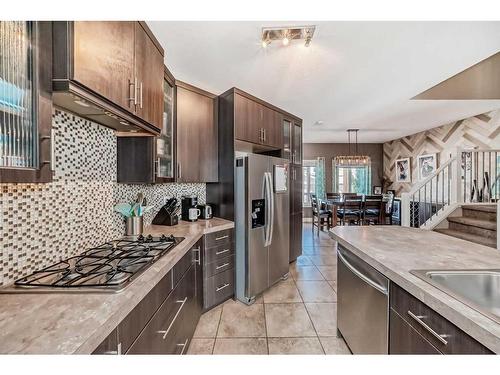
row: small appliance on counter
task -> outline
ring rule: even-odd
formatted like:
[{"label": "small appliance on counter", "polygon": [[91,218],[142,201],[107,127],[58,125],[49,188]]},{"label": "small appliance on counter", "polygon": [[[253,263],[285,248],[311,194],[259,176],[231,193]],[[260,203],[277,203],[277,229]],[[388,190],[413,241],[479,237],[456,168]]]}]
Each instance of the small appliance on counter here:
[{"label": "small appliance on counter", "polygon": [[173,226],[178,224],[178,218],[179,208],[177,204],[178,200],[174,197],[167,200],[166,204],[162,207],[154,218],[152,222],[155,225],[160,225]]},{"label": "small appliance on counter", "polygon": [[213,217],[213,213],[212,208],[210,205],[206,204],[204,205],[199,206],[201,212],[200,217],[202,219],[207,220],[212,218]]},{"label": "small appliance on counter", "polygon": [[198,207],[198,197],[194,195],[184,196],[181,199],[181,216],[182,220],[189,221],[197,221],[197,220],[201,213],[200,209]]}]

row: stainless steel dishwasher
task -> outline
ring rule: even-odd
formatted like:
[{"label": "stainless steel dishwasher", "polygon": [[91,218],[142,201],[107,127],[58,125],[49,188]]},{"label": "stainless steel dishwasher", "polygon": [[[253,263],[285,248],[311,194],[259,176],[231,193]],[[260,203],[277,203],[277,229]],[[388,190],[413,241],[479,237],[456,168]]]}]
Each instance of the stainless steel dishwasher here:
[{"label": "stainless steel dishwasher", "polygon": [[337,252],[337,292],[338,296],[337,313],[337,328],[351,350],[355,354],[388,354],[389,306],[389,279],[349,251],[339,245]]}]

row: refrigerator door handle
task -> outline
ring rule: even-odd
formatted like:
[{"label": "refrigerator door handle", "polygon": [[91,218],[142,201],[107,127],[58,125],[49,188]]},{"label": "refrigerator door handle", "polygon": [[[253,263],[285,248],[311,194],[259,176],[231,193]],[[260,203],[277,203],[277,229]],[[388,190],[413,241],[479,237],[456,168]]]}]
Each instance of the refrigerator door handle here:
[{"label": "refrigerator door handle", "polygon": [[275,214],[274,205],[274,195],[272,189],[273,183],[272,179],[273,179],[271,172],[267,172],[268,182],[269,191],[270,203],[270,220],[269,227],[268,246],[272,243],[274,227],[274,212]]},{"label": "refrigerator door handle", "polygon": [[266,222],[264,234],[264,246],[266,247],[270,245],[270,232],[272,223],[271,218],[271,200],[272,198],[270,192],[270,187],[269,183],[268,172],[264,172],[264,194],[266,210]]}]

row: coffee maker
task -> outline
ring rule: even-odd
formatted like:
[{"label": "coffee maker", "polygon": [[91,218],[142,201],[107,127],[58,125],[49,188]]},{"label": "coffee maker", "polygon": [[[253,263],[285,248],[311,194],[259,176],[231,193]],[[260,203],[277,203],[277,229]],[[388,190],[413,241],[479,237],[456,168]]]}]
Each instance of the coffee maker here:
[{"label": "coffee maker", "polygon": [[191,196],[183,196],[181,199],[181,219],[187,221],[196,221],[197,219],[190,218],[189,211],[191,209],[198,209],[198,197],[194,195],[189,195]]}]

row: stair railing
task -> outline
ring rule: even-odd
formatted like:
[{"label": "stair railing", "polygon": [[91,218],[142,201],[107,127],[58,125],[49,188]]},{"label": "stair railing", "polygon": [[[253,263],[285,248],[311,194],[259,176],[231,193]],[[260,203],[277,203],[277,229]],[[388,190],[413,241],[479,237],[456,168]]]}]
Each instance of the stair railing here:
[{"label": "stair railing", "polygon": [[456,167],[457,157],[452,157],[438,168],[434,173],[413,186],[410,192],[402,193],[401,202],[401,214],[402,226],[420,227],[429,220],[430,220],[452,203],[456,202],[456,184],[453,183],[457,168]]},{"label": "stair railing", "polygon": [[442,212],[453,204],[474,203],[485,203],[498,202],[500,198],[500,149],[463,149],[459,148],[456,155],[448,160],[430,176],[414,185],[409,192],[401,194],[401,222],[402,226],[420,227],[431,222]]}]

